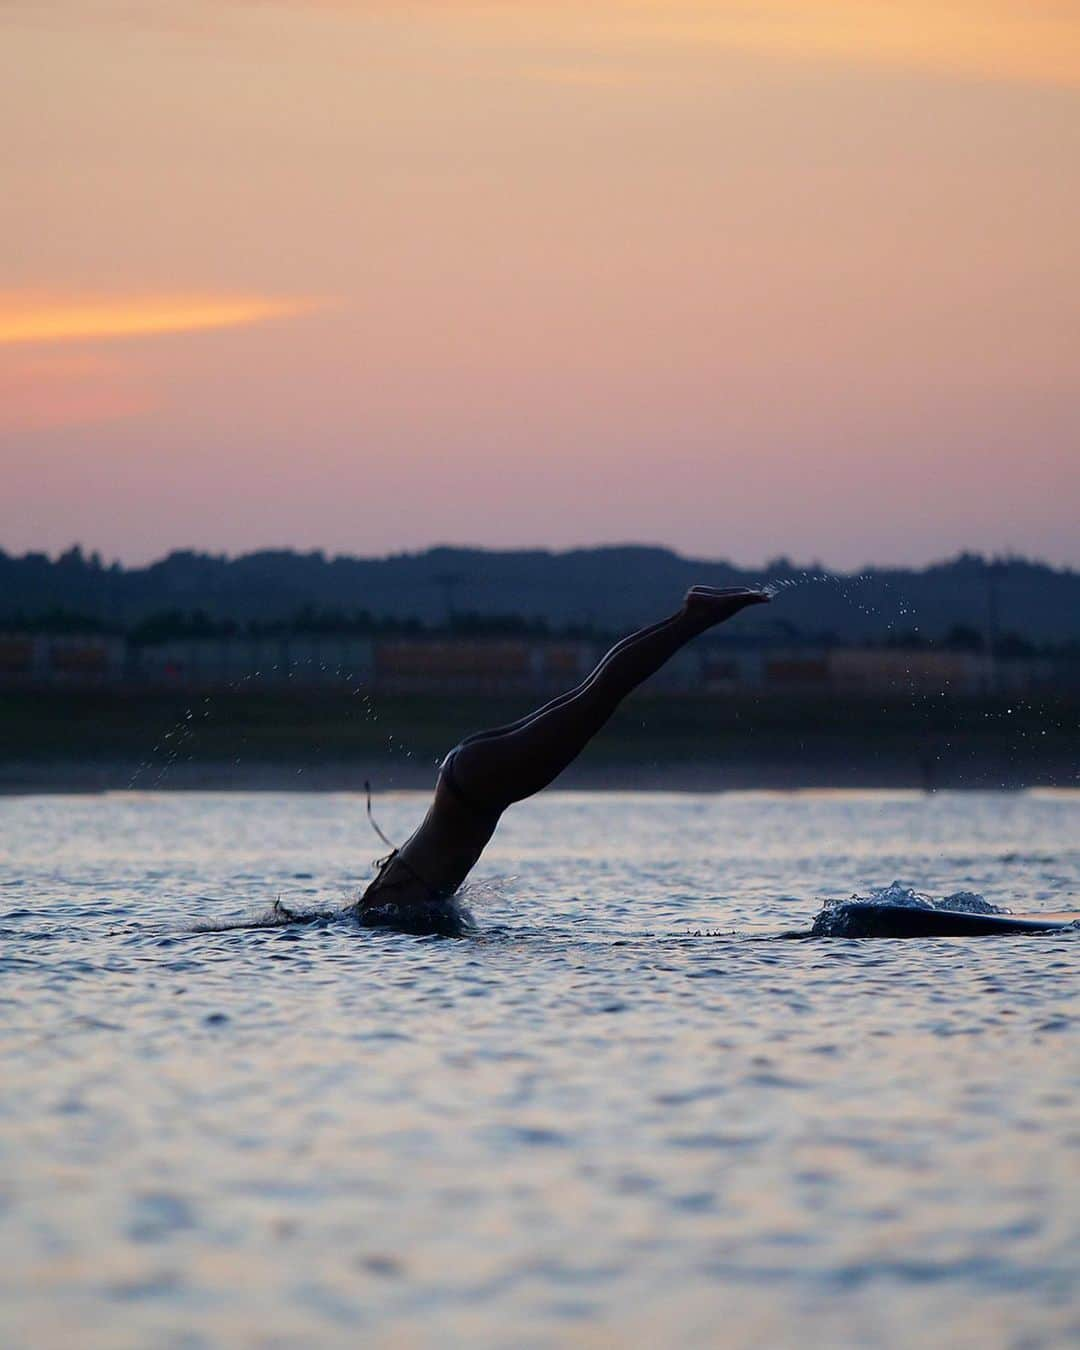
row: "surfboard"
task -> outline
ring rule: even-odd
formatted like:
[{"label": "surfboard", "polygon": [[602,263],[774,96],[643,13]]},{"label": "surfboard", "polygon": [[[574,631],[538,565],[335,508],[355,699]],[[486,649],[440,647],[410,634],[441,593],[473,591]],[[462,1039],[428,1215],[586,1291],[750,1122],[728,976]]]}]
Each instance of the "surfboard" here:
[{"label": "surfboard", "polygon": [[854,901],[828,909],[816,918],[811,931],[812,935],[850,938],[867,937],[909,938],[913,937],[1014,935],[1063,931],[1080,922],[1080,912],[1011,915],[976,913]]}]

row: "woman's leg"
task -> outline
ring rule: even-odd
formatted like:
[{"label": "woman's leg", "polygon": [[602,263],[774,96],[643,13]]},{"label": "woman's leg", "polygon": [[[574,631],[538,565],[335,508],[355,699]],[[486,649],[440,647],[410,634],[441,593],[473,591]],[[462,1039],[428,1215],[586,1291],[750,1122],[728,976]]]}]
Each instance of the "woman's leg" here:
[{"label": "woman's leg", "polygon": [[463,739],[455,749],[455,753],[465,747],[479,741],[497,738],[521,729],[527,724],[576,698],[600,673],[608,661],[623,649],[669,624],[671,619],[666,619],[647,628],[634,632],[614,645],[598,665],[580,685],[558,696],[540,708],[533,710],[512,723],[471,734]]},{"label": "woman's leg", "polygon": [[768,601],[766,593],[744,590],[718,591],[695,587],[687,596],[684,606],[668,619],[627,637],[613,647],[580,686],[512,725],[468,738],[452,753],[454,778],[468,799],[496,812],[541,790],[553,781],[574,759],[611,716],[621,701],[690,640],[751,604]]}]

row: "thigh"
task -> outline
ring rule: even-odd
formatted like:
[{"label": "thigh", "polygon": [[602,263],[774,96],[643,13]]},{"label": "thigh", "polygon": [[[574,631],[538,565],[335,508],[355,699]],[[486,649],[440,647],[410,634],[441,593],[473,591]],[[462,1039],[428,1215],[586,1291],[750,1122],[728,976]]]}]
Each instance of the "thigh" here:
[{"label": "thigh", "polygon": [[584,688],[575,695],[524,723],[503,732],[464,742],[452,754],[452,770],[464,793],[490,810],[500,810],[545,788],[576,758],[610,713],[605,701],[592,688]]}]

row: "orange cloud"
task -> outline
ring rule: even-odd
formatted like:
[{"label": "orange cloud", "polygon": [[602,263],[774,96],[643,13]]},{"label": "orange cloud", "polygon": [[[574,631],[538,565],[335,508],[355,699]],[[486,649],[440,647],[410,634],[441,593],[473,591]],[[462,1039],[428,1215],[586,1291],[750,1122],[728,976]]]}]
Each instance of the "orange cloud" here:
[{"label": "orange cloud", "polygon": [[899,5],[893,0],[777,0],[752,6],[701,0],[697,3],[647,6],[658,34],[795,59],[826,58],[857,64],[882,64],[976,77],[1071,85],[1080,84],[1080,6],[1055,0],[914,0]]},{"label": "orange cloud", "polygon": [[445,0],[233,0],[245,4],[279,3],[363,15],[392,15],[401,21],[450,18],[470,22],[474,35],[485,26],[508,28],[526,45],[538,39],[600,58],[624,56],[628,49],[655,54],[658,47],[700,50],[714,48],[801,62],[823,60],[858,66],[890,66],[967,77],[1073,86],[1080,85],[1080,4],[1071,0],[853,0],[599,0]]},{"label": "orange cloud", "polygon": [[243,326],[307,312],[317,307],[314,301],[258,297],[147,296],[127,298],[78,299],[16,296],[0,294],[0,345],[33,344],[127,338]]}]

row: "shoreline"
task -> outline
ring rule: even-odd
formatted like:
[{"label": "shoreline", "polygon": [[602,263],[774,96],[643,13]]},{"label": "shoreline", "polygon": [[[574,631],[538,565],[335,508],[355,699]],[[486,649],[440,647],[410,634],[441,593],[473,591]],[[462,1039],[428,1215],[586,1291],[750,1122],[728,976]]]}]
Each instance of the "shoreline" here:
[{"label": "shoreline", "polygon": [[[38,692],[0,695],[0,794],[105,792],[119,790],[362,791],[367,778],[375,791],[432,788],[444,753],[472,729],[508,724],[523,714],[522,702],[488,698],[381,698],[375,705],[347,696],[297,691],[208,697]],[[633,696],[558,781],[560,789],[697,792],[819,789],[1015,789],[1080,786],[1080,698],[1049,695],[1037,700],[824,698],[793,694],[786,698],[673,699]]]},{"label": "shoreline", "polygon": [[[1020,791],[1029,788],[1080,789],[1076,765],[1068,762],[1012,763],[994,756],[974,756],[962,763],[936,765],[932,770],[914,755],[868,754],[861,758],[834,754],[816,757],[784,758],[749,757],[692,761],[637,761],[582,763],[569,768],[553,786],[562,791],[674,792],[880,790]],[[378,760],[340,760],[298,765],[287,760],[254,761],[244,764],[210,761],[144,769],[122,757],[38,759],[0,762],[0,796],[101,794],[111,792],[363,792],[370,781],[373,793],[432,790],[437,766]]]}]

